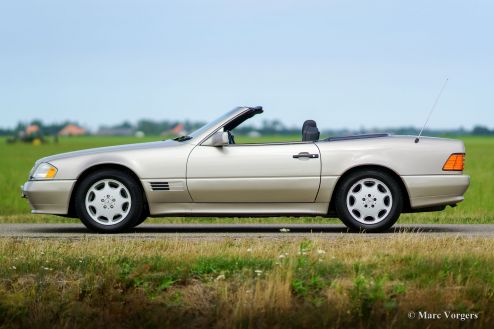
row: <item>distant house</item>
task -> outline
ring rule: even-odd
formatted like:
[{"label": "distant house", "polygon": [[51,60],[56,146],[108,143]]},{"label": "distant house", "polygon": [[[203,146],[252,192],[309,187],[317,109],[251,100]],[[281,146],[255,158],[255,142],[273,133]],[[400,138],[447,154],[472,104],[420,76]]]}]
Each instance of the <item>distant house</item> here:
[{"label": "distant house", "polygon": [[58,135],[61,136],[79,136],[87,134],[85,129],[74,124],[68,124],[68,125],[63,128],[63,129],[59,131]]},{"label": "distant house", "polygon": [[187,131],[185,129],[185,125],[181,123],[180,123],[175,126],[175,127],[170,130],[168,134],[175,136],[180,136],[187,135]]},{"label": "distant house", "polygon": [[27,126],[25,130],[25,135],[28,136],[36,134],[40,132],[40,127],[37,125],[33,124],[28,126]]}]

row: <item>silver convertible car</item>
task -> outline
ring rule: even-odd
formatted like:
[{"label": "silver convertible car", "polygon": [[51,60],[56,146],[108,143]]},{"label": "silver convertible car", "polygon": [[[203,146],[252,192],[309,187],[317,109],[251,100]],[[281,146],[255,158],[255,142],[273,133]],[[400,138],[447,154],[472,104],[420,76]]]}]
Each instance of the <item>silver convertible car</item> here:
[{"label": "silver convertible car", "polygon": [[465,150],[463,142],[458,140],[424,137],[418,140],[414,137],[377,134],[319,139],[319,131],[315,122],[309,119],[303,124],[301,141],[251,144],[235,143],[234,130],[251,117],[263,112],[262,107],[239,107],[221,116],[189,135],[171,140],[92,149],[50,156],[37,161],[22,188],[22,195],[28,199],[34,213],[78,217],[91,230],[101,232],[122,232],[138,225],[150,216],[338,216],[350,230],[377,232],[389,229],[403,212],[437,211],[461,202],[469,184],[469,177],[463,174]]}]

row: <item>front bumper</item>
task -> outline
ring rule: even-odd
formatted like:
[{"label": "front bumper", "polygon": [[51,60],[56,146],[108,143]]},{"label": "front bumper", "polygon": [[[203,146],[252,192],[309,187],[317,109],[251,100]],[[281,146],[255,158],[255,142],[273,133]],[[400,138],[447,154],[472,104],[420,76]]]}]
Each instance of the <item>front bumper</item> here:
[{"label": "front bumper", "polygon": [[49,180],[45,181],[27,181],[21,188],[21,196],[27,198],[32,209],[32,213],[51,214],[64,215],[68,214],[70,198],[72,191],[76,181],[74,180]]},{"label": "front bumper", "polygon": [[408,191],[410,199],[410,204],[412,209],[431,207],[449,205],[454,205],[464,200],[464,195],[470,183],[470,177],[466,175],[428,175],[426,176],[402,176],[404,182]]}]

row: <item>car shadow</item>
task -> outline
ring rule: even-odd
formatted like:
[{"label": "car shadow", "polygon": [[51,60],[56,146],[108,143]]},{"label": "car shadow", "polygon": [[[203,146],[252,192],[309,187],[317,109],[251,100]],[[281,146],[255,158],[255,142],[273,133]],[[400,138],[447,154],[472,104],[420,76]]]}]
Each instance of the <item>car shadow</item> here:
[{"label": "car shadow", "polygon": [[[142,234],[173,233],[187,233],[191,234],[200,233],[264,233],[277,233],[281,234],[300,233],[336,233],[378,235],[397,233],[458,233],[479,232],[461,225],[450,225],[446,224],[442,225],[419,224],[397,225],[386,231],[381,233],[353,232],[349,231],[344,225],[332,224],[143,224],[124,233],[125,234],[133,233]],[[67,224],[63,225],[51,224],[39,224],[21,228],[21,232],[30,233],[67,234],[94,234],[83,226],[79,224]]]}]

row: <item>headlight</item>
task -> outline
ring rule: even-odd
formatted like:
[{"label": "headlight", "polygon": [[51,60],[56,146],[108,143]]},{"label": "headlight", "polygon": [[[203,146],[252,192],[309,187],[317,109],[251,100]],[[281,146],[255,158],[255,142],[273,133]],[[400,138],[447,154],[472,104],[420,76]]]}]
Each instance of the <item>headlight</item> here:
[{"label": "headlight", "polygon": [[57,172],[57,168],[52,165],[48,163],[42,163],[37,167],[32,176],[33,179],[50,179],[54,178]]}]

